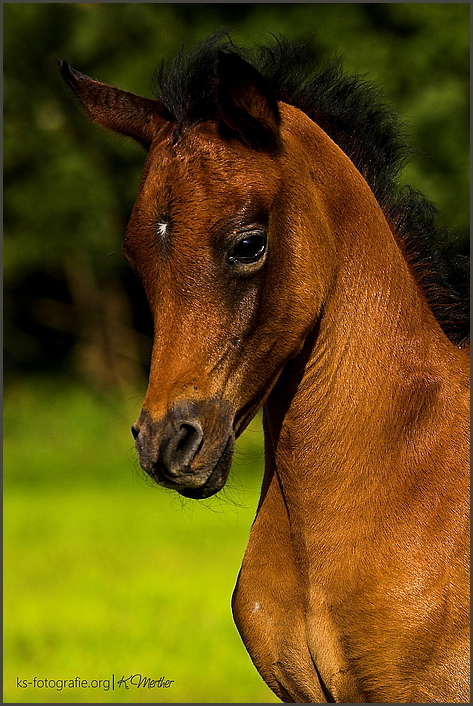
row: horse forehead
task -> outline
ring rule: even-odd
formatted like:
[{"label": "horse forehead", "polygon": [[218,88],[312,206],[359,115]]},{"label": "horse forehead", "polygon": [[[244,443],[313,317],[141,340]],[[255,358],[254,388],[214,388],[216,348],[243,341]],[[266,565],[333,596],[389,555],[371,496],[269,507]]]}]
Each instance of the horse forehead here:
[{"label": "horse forehead", "polygon": [[240,186],[243,191],[250,183],[267,191],[277,180],[277,166],[271,158],[266,155],[247,148],[236,140],[224,140],[209,126],[203,124],[192,129],[175,144],[169,139],[150,154],[147,181],[149,186],[160,185],[169,190],[183,189],[202,186],[209,192],[216,191],[227,192],[229,186],[235,190]]}]

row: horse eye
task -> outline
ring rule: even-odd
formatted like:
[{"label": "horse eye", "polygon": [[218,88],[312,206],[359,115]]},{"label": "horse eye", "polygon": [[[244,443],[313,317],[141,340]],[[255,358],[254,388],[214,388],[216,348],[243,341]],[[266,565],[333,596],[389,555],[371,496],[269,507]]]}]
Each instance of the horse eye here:
[{"label": "horse eye", "polygon": [[266,249],[266,236],[262,233],[256,234],[249,234],[241,240],[232,248],[228,254],[228,262],[238,262],[244,264],[249,264],[257,261],[262,257]]}]

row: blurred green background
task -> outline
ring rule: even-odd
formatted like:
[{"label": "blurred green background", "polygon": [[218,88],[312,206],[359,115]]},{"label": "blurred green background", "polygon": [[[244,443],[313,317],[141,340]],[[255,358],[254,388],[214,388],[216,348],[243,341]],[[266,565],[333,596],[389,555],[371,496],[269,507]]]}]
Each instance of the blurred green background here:
[{"label": "blurred green background", "polygon": [[[4,4],[4,290],[5,393],[4,398],[5,510],[5,702],[279,702],[255,672],[231,619],[230,598],[255,510],[263,467],[262,434],[257,419],[240,441],[229,485],[217,497],[198,503],[148,485],[136,463],[129,427],[138,414],[146,383],[151,340],[150,318],[142,291],[121,259],[120,244],[137,189],[145,154],[135,144],[105,133],[88,121],[58,76],[57,57],[64,58],[82,72],[126,90],[149,96],[153,72],[163,57],[223,26],[238,44],[264,43],[271,34],[308,38],[315,49],[334,57],[343,54],[346,71],[367,74],[405,121],[416,155],[401,177],[428,196],[446,216],[463,249],[467,247],[469,222],[469,4],[215,4],[24,4]],[[109,679],[112,673],[118,678],[134,674],[174,680],[170,689],[55,689],[22,687],[16,679]]]}]

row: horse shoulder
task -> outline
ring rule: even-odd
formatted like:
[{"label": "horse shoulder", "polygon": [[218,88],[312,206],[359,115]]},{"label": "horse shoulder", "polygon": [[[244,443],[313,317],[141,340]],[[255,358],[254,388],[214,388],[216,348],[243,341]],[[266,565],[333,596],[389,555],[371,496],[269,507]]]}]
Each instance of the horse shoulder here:
[{"label": "horse shoulder", "polygon": [[300,573],[297,567],[291,540],[288,516],[277,475],[273,472],[253,525],[232,601],[234,619],[246,647],[256,667],[269,686],[284,702],[323,703],[327,701],[307,645],[303,590],[300,584]]}]

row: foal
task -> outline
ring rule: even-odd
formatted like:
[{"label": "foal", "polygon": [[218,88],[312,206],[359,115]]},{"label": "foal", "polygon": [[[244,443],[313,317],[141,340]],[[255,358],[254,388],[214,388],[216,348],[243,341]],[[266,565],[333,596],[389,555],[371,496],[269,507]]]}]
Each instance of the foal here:
[{"label": "foal", "polygon": [[100,83],[60,62],[62,75],[94,121],[140,142],[149,152],[123,246],[124,256],[143,282],[156,325],[148,392],[133,432],[141,465],[158,483],[191,498],[206,498],[221,489],[227,480],[235,439],[263,404],[266,466],[259,506],[233,599],[235,621],[257,669],[276,694],[285,702],[468,702],[468,360],[461,299],[445,282],[435,280],[429,261],[413,257],[424,248],[422,229],[430,226],[422,202],[414,195],[398,197],[393,183],[401,147],[391,120],[382,108],[371,103],[364,87],[328,71],[298,84],[283,48],[268,51],[260,72],[232,46],[221,48],[212,39],[161,72],[161,94],[152,101]]}]

